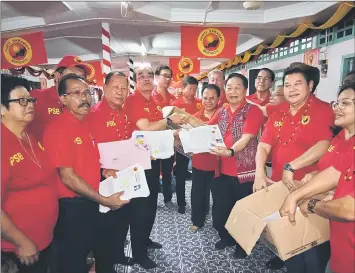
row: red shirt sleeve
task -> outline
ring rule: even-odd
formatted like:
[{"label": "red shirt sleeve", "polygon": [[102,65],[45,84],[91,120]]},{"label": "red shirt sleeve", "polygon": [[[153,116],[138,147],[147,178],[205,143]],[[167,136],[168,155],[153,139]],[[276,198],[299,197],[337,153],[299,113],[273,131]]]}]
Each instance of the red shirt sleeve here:
[{"label": "red shirt sleeve", "polygon": [[53,164],[57,167],[71,167],[74,165],[73,158],[70,152],[72,148],[70,144],[70,140],[67,139],[65,134],[61,134],[58,129],[53,126],[49,126],[44,134],[43,140],[45,149],[48,151],[48,154]]},{"label": "red shirt sleeve", "polygon": [[134,98],[129,96],[130,97],[127,97],[123,107],[124,110],[127,115],[127,116],[133,125],[133,127],[135,127],[137,122],[143,116],[140,116],[140,106],[138,105],[137,104],[135,108],[134,105]]},{"label": "red shirt sleeve", "polygon": [[283,102],[283,103],[276,105],[270,104],[270,103],[265,106],[266,107],[266,111],[269,118],[273,113],[286,109],[290,106],[286,103],[288,102]]},{"label": "red shirt sleeve", "polygon": [[262,126],[264,122],[264,117],[262,111],[256,106],[252,105],[244,123],[243,128],[243,134],[246,134],[257,135],[259,130]]},{"label": "red shirt sleeve", "polygon": [[331,140],[332,138],[332,132],[331,127],[333,126],[335,117],[333,112],[329,105],[323,105],[323,107],[320,107],[318,111],[319,111],[320,115],[319,116],[318,114],[316,119],[315,124],[317,124],[317,129],[313,131],[313,136],[312,136],[315,142],[315,143],[324,140]]},{"label": "red shirt sleeve", "polygon": [[271,116],[267,121],[267,122],[262,133],[262,135],[260,141],[261,142],[271,145],[273,145],[273,138],[274,124],[274,120]]}]

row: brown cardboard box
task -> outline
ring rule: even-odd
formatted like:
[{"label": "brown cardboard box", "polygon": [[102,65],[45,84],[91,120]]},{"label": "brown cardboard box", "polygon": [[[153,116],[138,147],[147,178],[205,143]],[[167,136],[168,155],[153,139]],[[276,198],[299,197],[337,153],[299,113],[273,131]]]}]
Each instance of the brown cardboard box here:
[{"label": "brown cardboard box", "polygon": [[262,190],[255,193],[237,202],[234,207],[229,217],[225,226],[228,231],[247,253],[250,254],[257,241],[259,240],[267,245],[270,250],[274,252],[277,256],[284,261],[313,247],[329,240],[329,221],[326,219],[314,214],[310,214],[305,218],[300,211],[296,211],[296,225],[294,226],[289,222],[288,217],[279,217],[275,216],[275,220],[270,220],[270,215],[276,215],[283,203],[289,192],[285,185],[281,181],[269,187],[269,192]]}]

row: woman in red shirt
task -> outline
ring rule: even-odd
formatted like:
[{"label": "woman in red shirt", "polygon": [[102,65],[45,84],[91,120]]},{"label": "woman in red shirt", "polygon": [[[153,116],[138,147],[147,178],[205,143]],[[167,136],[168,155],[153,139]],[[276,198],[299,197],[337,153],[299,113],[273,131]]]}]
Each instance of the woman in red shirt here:
[{"label": "woman in red shirt", "polygon": [[[316,213],[321,216],[330,220],[330,238],[331,252],[330,265],[327,272],[346,273],[355,273],[355,210],[354,190],[355,183],[354,179],[355,175],[354,171],[355,127],[354,114],[355,116],[355,82],[341,86],[338,98],[338,102],[334,103],[333,107],[335,115],[335,125],[342,129],[333,139],[326,153],[318,163],[318,170],[310,174],[306,175],[302,181],[305,185],[293,192],[288,196],[280,210],[282,216],[288,215],[291,222],[295,222],[295,211],[298,204],[302,212],[306,215],[309,213]],[[329,191],[335,189],[335,193],[332,201],[320,201],[316,199],[312,199],[312,196]]]},{"label": "woman in red shirt", "polygon": [[34,118],[34,104],[38,101],[31,97],[29,92],[30,86],[27,80],[8,75],[1,74],[1,117],[2,121],[1,181],[1,231],[2,239],[1,246],[2,256],[12,256],[21,273],[47,273],[49,258],[49,247],[52,241],[54,228],[58,215],[58,199],[55,185],[59,178],[55,167],[51,163],[41,143],[27,133],[27,126]]},{"label": "woman in red shirt", "polygon": [[234,255],[237,259],[247,256],[244,251],[235,241],[224,227],[230,213],[236,202],[252,193],[253,182],[255,175],[255,157],[258,143],[257,136],[262,126],[264,119],[262,112],[258,107],[247,103],[245,99],[248,86],[248,79],[239,73],[231,73],[226,80],[226,96],[229,103],[222,107],[217,116],[208,123],[211,124],[218,124],[226,147],[214,147],[211,151],[211,153],[219,156],[219,161],[217,175],[220,175],[212,187],[213,204],[212,210],[213,224],[219,234],[221,240],[216,243],[215,248],[219,250],[223,249],[227,246],[237,245]]},{"label": "woman in red shirt", "polygon": [[[217,157],[208,153],[202,153],[192,155],[192,177],[191,200],[191,219],[193,224],[190,228],[190,232],[195,232],[204,226],[206,214],[208,213],[210,204],[210,188],[214,178],[215,169]],[[220,94],[220,90],[218,86],[214,84],[207,84],[202,91],[202,109],[193,115],[198,118],[207,124],[213,117],[218,115],[218,106]]]}]

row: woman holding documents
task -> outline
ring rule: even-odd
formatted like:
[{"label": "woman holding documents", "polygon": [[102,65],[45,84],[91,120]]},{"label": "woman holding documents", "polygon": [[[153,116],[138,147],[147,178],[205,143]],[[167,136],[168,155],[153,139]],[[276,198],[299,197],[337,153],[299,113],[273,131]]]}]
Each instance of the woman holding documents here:
[{"label": "woman holding documents", "polygon": [[[288,215],[290,221],[296,224],[295,217],[296,208],[298,204],[302,212],[306,215],[311,213],[315,213],[330,220],[330,234],[331,256],[330,261],[326,272],[347,273],[355,272],[355,203],[354,199],[355,189],[355,167],[354,162],[355,136],[355,82],[343,85],[340,89],[338,97],[338,101],[333,104],[335,116],[335,124],[339,133],[334,137],[326,153],[319,162],[317,170],[306,175],[302,180],[305,185],[290,194],[285,201],[280,211],[282,216]],[[329,191],[335,189],[333,200],[323,201],[318,200],[312,196]],[[339,132],[338,128],[343,130]]]},{"label": "woman holding documents", "polygon": [[[204,226],[206,215],[208,213],[210,204],[210,188],[214,178],[214,173],[217,157],[208,153],[202,153],[192,155],[192,177],[191,200],[191,215],[192,225],[190,228],[190,232],[195,232]],[[220,95],[220,90],[218,86],[214,84],[209,84],[204,87],[202,91],[202,109],[195,114],[194,116],[204,122],[208,123],[211,119],[219,113],[217,109]]]},{"label": "woman holding documents", "polygon": [[[270,116],[262,135],[258,148],[256,159],[257,164],[255,181],[253,187],[255,191],[265,188],[267,190],[268,183],[278,182],[282,180],[290,174],[293,179],[285,179],[284,183],[291,190],[295,190],[297,186],[292,180],[301,180],[308,173],[313,172],[316,168],[316,163],[326,151],[332,136],[330,128],[334,120],[334,115],[328,104],[315,97],[312,93],[315,89],[314,72],[314,68],[306,66],[298,67],[294,67],[290,66],[285,70],[283,79],[284,85],[284,97],[286,102],[278,106],[279,110]],[[325,264],[322,261],[322,257],[326,255],[327,244],[323,244],[298,255],[294,256],[285,262],[288,272],[310,272],[315,273],[324,271]],[[272,149],[272,176],[270,180],[265,173],[265,164],[268,156]],[[324,249],[325,254],[321,253]]]},{"label": "woman holding documents", "polygon": [[1,163],[1,256],[15,261],[20,272],[31,273],[46,273],[48,269],[50,247],[53,237],[53,231],[58,215],[58,197],[56,189],[56,182],[60,180],[55,166],[50,164],[49,158],[41,143],[36,140],[32,135],[27,133],[27,127],[34,117],[34,106],[37,100],[29,96],[30,85],[27,80],[9,75],[1,74],[1,134],[2,138]]},{"label": "woman holding documents", "polygon": [[[218,115],[211,120],[208,124],[218,124],[226,147],[217,147],[212,148],[211,153],[219,156],[219,160],[217,172],[219,176],[212,187],[213,204],[212,213],[214,226],[219,233],[220,239],[215,246],[218,251],[228,246],[236,245],[235,241],[224,227],[235,202],[247,196],[252,193],[252,188],[255,172],[255,157],[258,143],[257,136],[264,120],[263,114],[259,108],[246,102],[245,98],[248,86],[248,81],[246,77],[237,73],[233,73],[228,76],[225,89],[228,105],[223,106]],[[237,244],[234,255],[238,259],[246,256],[244,250]]]}]

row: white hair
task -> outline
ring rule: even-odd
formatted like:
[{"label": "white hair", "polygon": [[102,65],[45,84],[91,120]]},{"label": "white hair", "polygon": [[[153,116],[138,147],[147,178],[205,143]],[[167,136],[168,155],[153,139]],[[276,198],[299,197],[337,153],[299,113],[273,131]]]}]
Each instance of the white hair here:
[{"label": "white hair", "polygon": [[210,71],[208,75],[209,80],[210,78],[213,74],[221,74],[221,75],[224,80],[224,72],[220,70],[216,69],[215,69],[211,71]]}]

